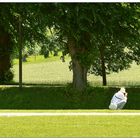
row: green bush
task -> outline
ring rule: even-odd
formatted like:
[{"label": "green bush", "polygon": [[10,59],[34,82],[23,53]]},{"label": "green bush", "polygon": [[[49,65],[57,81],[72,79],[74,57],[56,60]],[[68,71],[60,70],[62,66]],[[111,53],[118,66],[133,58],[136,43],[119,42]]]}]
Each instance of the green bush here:
[{"label": "green bush", "polygon": [[[113,94],[119,90],[119,88],[99,87],[89,87],[83,92],[82,93],[75,90],[69,87],[25,87],[21,90],[17,87],[11,87],[9,88],[0,88],[0,109],[108,109],[109,104]],[[124,109],[140,109],[140,88],[129,88],[127,89],[128,95],[128,101]]]},{"label": "green bush", "polygon": [[13,72],[10,70],[9,70],[5,72],[0,76],[0,84],[3,84],[8,83],[12,81],[14,76]]}]

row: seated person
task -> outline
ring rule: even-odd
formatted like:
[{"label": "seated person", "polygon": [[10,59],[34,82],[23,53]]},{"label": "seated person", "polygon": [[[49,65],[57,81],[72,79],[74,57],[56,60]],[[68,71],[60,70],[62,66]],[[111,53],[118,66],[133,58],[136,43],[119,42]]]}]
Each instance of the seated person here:
[{"label": "seated person", "polygon": [[126,92],[124,87],[123,87],[116,93],[115,93],[111,100],[109,107],[109,109],[113,110],[122,109],[126,103],[127,101],[127,92]]}]

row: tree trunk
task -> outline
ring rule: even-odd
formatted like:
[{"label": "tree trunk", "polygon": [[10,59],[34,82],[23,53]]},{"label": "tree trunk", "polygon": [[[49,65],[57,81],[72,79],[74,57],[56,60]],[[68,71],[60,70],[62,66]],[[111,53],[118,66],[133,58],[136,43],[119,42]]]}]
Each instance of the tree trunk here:
[{"label": "tree trunk", "polygon": [[76,89],[81,90],[82,90],[86,87],[87,83],[87,73],[86,68],[82,67],[78,60],[73,59],[72,61],[74,62],[72,62],[73,64],[72,68],[73,66],[73,85]]},{"label": "tree trunk", "polygon": [[76,89],[81,91],[82,90],[86,87],[87,83],[87,68],[84,67],[77,58],[76,56],[78,52],[79,54],[80,49],[77,48],[75,44],[76,44],[74,39],[73,38],[69,38],[68,40],[68,44],[69,52],[71,56],[72,62],[73,78],[73,87],[76,88]]},{"label": "tree trunk", "polygon": [[103,81],[102,82],[104,83],[102,83],[104,87],[105,86],[107,85],[106,74],[105,62],[104,55],[104,48],[100,48],[99,51],[100,49],[100,53],[101,63],[102,75],[102,79]]},{"label": "tree trunk", "polygon": [[10,70],[11,66],[12,68],[11,62],[10,55],[11,57],[12,49],[12,45],[10,40],[11,40],[9,33],[6,32],[2,26],[0,26],[0,83],[3,84],[7,82],[9,82],[13,79],[13,75],[11,71]]},{"label": "tree trunk", "polygon": [[18,27],[19,31],[19,43],[18,41],[19,47],[19,87],[21,90],[22,86],[22,33],[21,35],[22,31],[21,26],[22,24],[21,17],[19,17],[19,29]]}]

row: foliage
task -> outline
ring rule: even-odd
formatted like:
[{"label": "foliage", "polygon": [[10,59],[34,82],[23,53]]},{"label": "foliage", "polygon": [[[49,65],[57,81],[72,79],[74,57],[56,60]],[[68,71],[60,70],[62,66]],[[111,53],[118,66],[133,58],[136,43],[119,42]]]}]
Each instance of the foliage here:
[{"label": "foliage", "polygon": [[[19,45],[19,25],[21,21],[21,28],[22,34],[20,35],[22,38],[23,53],[23,57],[28,55],[28,52],[26,52],[26,50],[30,51],[29,53],[31,53],[32,49],[35,54],[37,49],[35,49],[37,45],[35,44],[41,44],[48,41],[46,34],[45,36],[46,26],[47,26],[45,20],[44,21],[44,17],[41,16],[39,10],[39,4],[17,3],[1,3],[0,6],[0,15],[1,17],[0,22],[0,26],[4,29],[7,34],[10,34],[10,39],[12,42],[11,46],[13,45],[13,49],[8,59],[11,63],[13,58],[18,57]],[[1,76],[2,80],[4,78],[4,74],[2,71]],[[11,48],[11,47],[7,47],[7,53]],[[0,63],[5,63],[5,65],[8,65],[8,62],[4,62],[4,61]],[[12,80],[13,79],[9,79],[9,80],[6,77],[5,82],[8,80],[8,81]],[[8,78],[12,78],[14,76],[12,76]],[[28,49],[26,48],[28,45]],[[4,35],[2,34],[1,34],[2,36]],[[3,49],[2,52],[3,54]],[[3,74],[3,78],[2,77]]]},{"label": "foliage", "polygon": [[[135,5],[127,3],[126,4],[120,3],[116,4],[102,4],[98,5],[100,10],[99,13],[100,18],[102,21],[100,27],[102,28],[98,28],[98,24],[94,30],[97,38],[95,38],[95,45],[96,45],[98,49],[97,50],[99,53],[98,57],[93,60],[91,67],[89,71],[91,73],[102,76],[108,74],[112,72],[118,72],[129,68],[134,60],[138,62],[139,60],[139,55],[135,53],[134,54],[134,50],[140,50],[139,44],[140,42],[138,35],[139,37],[139,30],[140,24],[137,16],[139,13],[137,10],[138,7]],[[104,66],[104,71],[103,69]]]},{"label": "foliage", "polygon": [[[126,69],[130,68],[133,61],[132,54],[130,50],[126,51],[124,50],[127,49],[123,44],[111,44],[111,46],[107,46],[103,47],[101,45],[101,48],[104,54],[103,53],[105,64],[106,74],[109,74],[113,72],[119,73],[118,72],[123,70]],[[89,73],[92,73],[98,76],[98,75],[103,76],[101,64],[102,63],[101,60],[102,60],[100,56],[94,60],[89,71]]]},{"label": "foliage", "polygon": [[[131,3],[108,3],[110,4],[102,3],[44,3],[13,3],[9,4],[1,4],[1,18],[0,22],[9,33],[11,33],[15,46],[17,46],[18,40],[18,26],[21,19],[22,26],[22,38],[24,46],[28,46],[29,43],[32,49],[36,42],[42,47],[42,52],[46,52],[46,58],[49,51],[55,51],[63,50],[63,56],[69,53],[72,59],[71,66],[74,75],[73,78],[74,78],[73,82],[77,84],[76,82],[78,78],[80,82],[84,84],[81,85],[87,84],[87,72],[89,68],[93,74],[102,75],[101,71],[100,62],[100,58],[101,51],[99,50],[104,50],[103,57],[105,60],[105,65],[107,73],[113,72],[117,72],[121,70],[129,68],[130,65],[133,59],[139,64],[139,37],[139,5]],[[51,35],[45,34],[49,28]],[[124,51],[128,49],[128,52]]]},{"label": "foliage", "polygon": [[[136,50],[139,50],[139,22],[138,18],[139,12],[139,7],[137,4],[121,3],[111,3],[107,4],[97,3],[74,3],[76,4],[71,3],[67,4],[60,3],[50,4],[50,9],[46,5],[42,6],[42,10],[48,18],[49,23],[59,32],[60,37],[66,38],[67,44],[70,37],[74,43],[72,48],[75,53],[71,54],[71,51],[66,48],[70,54],[72,58],[72,62],[70,68],[74,69],[74,60],[77,60],[82,66],[88,69],[91,67],[90,72],[99,75],[103,75],[100,64],[101,62],[100,54],[100,50],[104,50],[103,58],[105,59],[105,68],[108,74],[113,71],[113,72],[117,72],[121,70],[129,68],[133,60],[139,61],[139,55],[137,55]],[[128,52],[125,52],[125,48],[129,50]],[[53,8],[53,11],[49,10]]]},{"label": "foliage", "polygon": [[4,74],[2,73],[1,72],[0,80],[0,84],[6,84],[13,81],[13,79],[14,75],[12,70],[7,70],[7,72],[6,70]]},{"label": "foliage", "polygon": [[[3,109],[108,109],[109,104],[113,94],[119,90],[119,88],[115,87],[113,88],[109,87],[103,88],[105,87],[89,87],[82,93],[75,91],[71,88],[66,86],[47,86],[49,87],[41,86],[30,86],[28,87],[23,87],[22,91],[20,91],[18,87],[1,87],[0,90],[0,108]],[[128,96],[128,101],[125,107],[125,109],[139,110],[140,106],[139,99],[140,95],[139,94],[139,88],[127,88]]]},{"label": "foliage", "polygon": [[59,37],[56,31],[52,28],[48,29],[46,29],[46,31],[45,35],[47,39],[47,41],[43,43],[40,44],[41,48],[40,54],[44,55],[44,59],[45,58],[49,57],[49,51],[52,55],[52,52],[54,56],[57,56],[59,51],[62,51],[64,47],[62,42],[59,41]]}]

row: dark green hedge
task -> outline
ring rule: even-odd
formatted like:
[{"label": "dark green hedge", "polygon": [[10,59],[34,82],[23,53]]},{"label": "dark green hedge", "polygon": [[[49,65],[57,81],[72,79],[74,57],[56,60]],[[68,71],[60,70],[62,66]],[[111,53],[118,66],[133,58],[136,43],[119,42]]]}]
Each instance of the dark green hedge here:
[{"label": "dark green hedge", "polygon": [[[109,104],[112,96],[113,96],[113,94],[119,90],[118,88],[100,87],[90,87],[88,88],[83,92],[82,93],[68,87],[25,87],[21,90],[17,87],[9,87],[7,88],[0,88],[0,109],[108,109]],[[140,88],[129,88],[127,89],[128,95],[128,101],[125,107],[125,109],[140,109]]]}]

